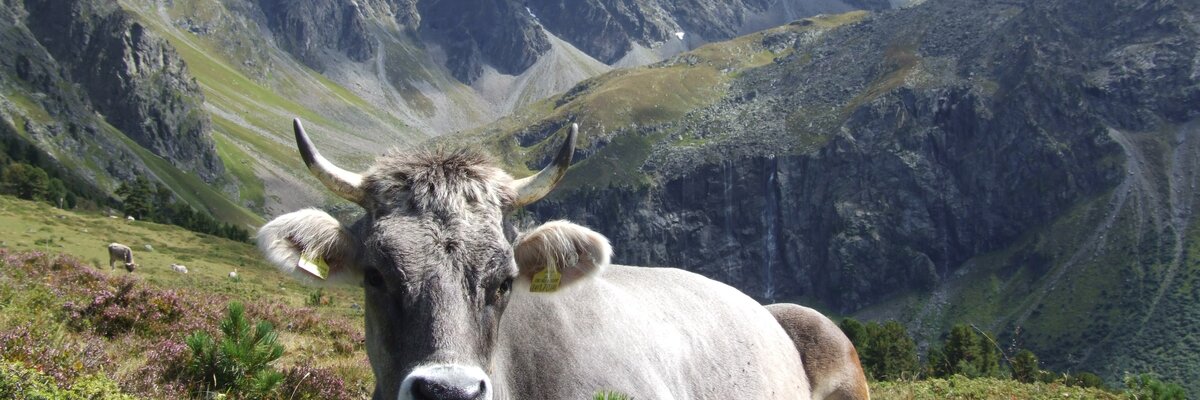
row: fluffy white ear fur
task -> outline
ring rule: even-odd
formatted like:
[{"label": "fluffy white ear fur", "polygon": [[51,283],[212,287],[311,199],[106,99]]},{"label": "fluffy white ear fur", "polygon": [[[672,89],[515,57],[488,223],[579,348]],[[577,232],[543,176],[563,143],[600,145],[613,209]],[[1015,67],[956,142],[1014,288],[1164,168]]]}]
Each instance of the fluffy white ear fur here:
[{"label": "fluffy white ear fur", "polygon": [[596,274],[609,265],[612,251],[608,239],[602,235],[585,227],[564,220],[548,222],[520,236],[514,248],[514,255],[520,274],[520,279],[527,283],[532,280],[533,275],[553,264],[561,275],[561,286],[567,286],[585,277]]},{"label": "fluffy white ear fur", "polygon": [[[257,236],[258,247],[270,263],[286,274],[311,285],[323,285],[329,283],[340,283],[361,284],[361,271],[353,265],[353,239],[349,232],[334,218],[321,210],[313,209],[303,209],[276,218],[259,229]],[[328,276],[323,280],[297,266],[302,255],[320,255],[329,266]]]}]

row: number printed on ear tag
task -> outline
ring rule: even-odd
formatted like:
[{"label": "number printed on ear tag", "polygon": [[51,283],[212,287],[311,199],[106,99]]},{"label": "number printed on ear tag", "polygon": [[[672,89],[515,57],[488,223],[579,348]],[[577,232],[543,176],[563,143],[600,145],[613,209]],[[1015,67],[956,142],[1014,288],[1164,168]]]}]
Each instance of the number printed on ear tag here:
[{"label": "number printed on ear tag", "polygon": [[301,254],[297,267],[309,273],[319,279],[325,280],[328,275],[329,267],[325,260],[320,255],[312,254]]},{"label": "number printed on ear tag", "polygon": [[560,285],[561,279],[561,274],[556,270],[552,268],[547,268],[533,275],[530,291],[537,293],[547,293],[556,291]]}]

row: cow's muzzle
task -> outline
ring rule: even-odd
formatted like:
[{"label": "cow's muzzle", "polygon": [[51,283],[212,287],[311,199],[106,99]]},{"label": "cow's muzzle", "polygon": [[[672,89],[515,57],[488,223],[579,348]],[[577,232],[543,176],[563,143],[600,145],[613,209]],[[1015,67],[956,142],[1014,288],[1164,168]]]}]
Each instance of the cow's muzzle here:
[{"label": "cow's muzzle", "polygon": [[419,367],[409,374],[402,382],[398,399],[403,400],[488,400],[492,398],[491,382],[487,375],[478,367],[449,364],[439,364]]}]

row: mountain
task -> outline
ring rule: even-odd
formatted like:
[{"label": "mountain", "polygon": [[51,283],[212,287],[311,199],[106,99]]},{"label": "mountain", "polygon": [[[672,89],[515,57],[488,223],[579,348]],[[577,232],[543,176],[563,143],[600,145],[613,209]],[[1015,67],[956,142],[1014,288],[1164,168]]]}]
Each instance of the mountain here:
[{"label": "mountain", "polygon": [[335,203],[308,174],[291,151],[287,120],[303,117],[316,139],[336,159],[361,168],[379,151],[379,143],[407,147],[433,136],[478,127],[527,104],[566,90],[581,80],[611,70],[614,66],[652,63],[711,40],[724,40],[745,32],[814,13],[892,7],[883,0],[742,0],[730,3],[706,0],[595,0],[583,2],[526,1],[306,0],[153,1],[149,0],[10,0],[0,3],[6,38],[0,45],[4,134],[30,143],[101,192],[110,192],[121,182],[145,174],[167,184],[178,196],[226,221],[255,225],[262,220],[253,214],[273,215],[313,203]]},{"label": "mountain", "polygon": [[1054,370],[1093,370],[1115,383],[1124,371],[1152,370],[1200,391],[1200,345],[1191,334],[1200,330],[1200,243],[1194,222],[1200,127],[1200,4],[1182,1],[1019,1],[933,0],[876,15],[857,13],[812,18],[700,48],[647,67],[606,73],[457,141],[477,141],[498,151],[519,175],[546,163],[560,129],[577,121],[583,134],[576,164],[561,188],[529,210],[530,219],[571,218],[605,233],[613,242],[617,263],[683,267],[732,284],[765,301],[798,301],[869,319],[900,319],[927,344],[955,323],[969,322],[998,334],[998,341],[1032,349]]}]

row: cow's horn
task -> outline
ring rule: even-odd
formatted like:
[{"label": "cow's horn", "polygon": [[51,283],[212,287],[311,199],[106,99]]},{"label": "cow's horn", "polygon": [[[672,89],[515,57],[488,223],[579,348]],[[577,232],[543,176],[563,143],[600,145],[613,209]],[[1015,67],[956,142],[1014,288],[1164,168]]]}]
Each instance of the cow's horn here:
[{"label": "cow's horn", "polygon": [[364,198],[364,192],[362,188],[363,177],[359,174],[342,169],[321,156],[302,127],[301,121],[297,118],[293,122],[294,130],[298,148],[305,163],[311,173],[333,192],[344,199],[361,204]]},{"label": "cow's horn", "polygon": [[511,186],[517,195],[513,207],[519,207],[530,204],[540,199],[549,193],[557,183],[565,174],[571,162],[574,151],[574,145],[578,132],[578,125],[573,123],[568,135],[551,164],[546,167],[535,175],[514,181]]}]

